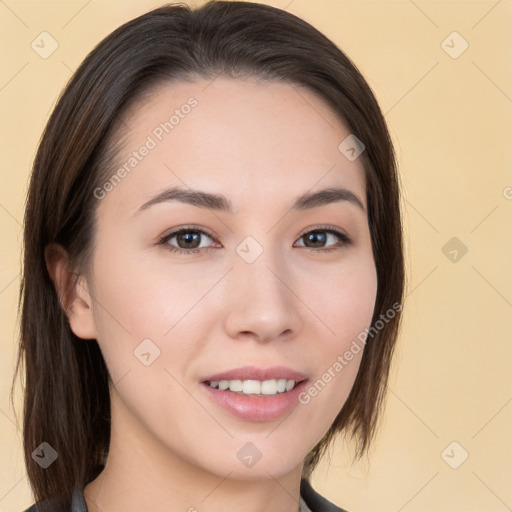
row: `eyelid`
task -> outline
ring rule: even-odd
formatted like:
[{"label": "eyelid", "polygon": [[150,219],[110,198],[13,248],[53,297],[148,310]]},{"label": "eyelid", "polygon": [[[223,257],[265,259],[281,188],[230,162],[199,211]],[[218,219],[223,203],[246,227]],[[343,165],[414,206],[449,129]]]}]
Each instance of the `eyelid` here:
[{"label": "eyelid", "polygon": [[179,227],[170,229],[165,232],[165,234],[161,235],[160,239],[168,238],[172,235],[175,235],[185,231],[194,231],[199,232],[205,234],[211,238],[215,240],[215,235],[207,229],[196,225],[186,225]]},{"label": "eyelid", "polygon": [[346,237],[346,239],[350,239],[349,235],[341,228],[330,225],[315,225],[305,228],[301,233],[298,238],[302,237],[308,233],[312,232],[321,231],[332,232],[341,236]]}]

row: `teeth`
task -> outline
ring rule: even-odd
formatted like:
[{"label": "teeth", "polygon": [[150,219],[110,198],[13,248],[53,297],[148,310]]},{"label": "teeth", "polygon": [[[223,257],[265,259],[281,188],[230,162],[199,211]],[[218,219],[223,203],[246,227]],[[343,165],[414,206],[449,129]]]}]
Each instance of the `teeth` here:
[{"label": "teeth", "polygon": [[[295,386],[296,385],[296,381],[292,380],[287,380],[285,386],[285,390],[288,391],[292,390]],[[284,379],[283,380],[284,382]]]},{"label": "teeth", "polygon": [[247,380],[242,382],[242,393],[247,394],[261,394],[261,390],[262,384],[260,381],[252,380]]},{"label": "teeth", "polygon": [[295,387],[296,381],[294,380],[280,379],[273,379],[271,380],[262,381],[254,380],[229,380],[211,381],[209,383],[210,387],[217,388],[220,390],[228,390],[247,395],[273,395],[291,390]]},{"label": "teeth", "polygon": [[238,392],[242,392],[243,390],[243,381],[239,380],[234,380],[230,381],[225,381],[229,383],[229,389],[232,391]]}]

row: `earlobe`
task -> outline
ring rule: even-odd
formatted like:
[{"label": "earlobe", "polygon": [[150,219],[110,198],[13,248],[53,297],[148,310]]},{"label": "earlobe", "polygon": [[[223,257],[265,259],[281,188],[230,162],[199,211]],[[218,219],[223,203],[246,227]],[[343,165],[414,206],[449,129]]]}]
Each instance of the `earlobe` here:
[{"label": "earlobe", "polygon": [[56,243],[52,243],[45,247],[45,260],[47,269],[56,291],[62,308],[66,315],[70,324],[71,329],[76,336],[85,339],[94,339],[97,337],[92,306],[92,297],[90,293],[86,279],[83,275],[77,276],[71,269],[68,255],[66,250],[60,245]]}]

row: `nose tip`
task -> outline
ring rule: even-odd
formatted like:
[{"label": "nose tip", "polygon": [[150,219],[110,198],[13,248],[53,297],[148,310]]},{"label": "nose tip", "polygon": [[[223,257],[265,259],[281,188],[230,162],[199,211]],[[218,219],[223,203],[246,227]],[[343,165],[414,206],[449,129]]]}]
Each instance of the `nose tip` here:
[{"label": "nose tip", "polygon": [[[254,258],[260,244],[253,238],[240,245],[242,255],[228,279],[229,284],[230,306],[226,319],[225,329],[232,338],[251,337],[260,342],[266,342],[276,339],[290,338],[300,327],[300,318],[297,312],[297,301],[286,282],[286,274],[284,270],[277,272],[270,267],[278,264],[264,256],[262,251]],[[252,263],[248,263],[246,258],[249,254],[253,258]]]}]

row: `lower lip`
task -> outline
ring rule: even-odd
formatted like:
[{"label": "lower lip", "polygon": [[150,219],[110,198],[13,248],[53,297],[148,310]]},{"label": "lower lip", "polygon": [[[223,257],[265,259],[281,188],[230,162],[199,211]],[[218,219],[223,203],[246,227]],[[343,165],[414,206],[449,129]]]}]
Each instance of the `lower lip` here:
[{"label": "lower lip", "polygon": [[242,395],[229,391],[223,391],[212,387],[205,383],[201,383],[201,386],[212,401],[236,417],[240,418],[247,421],[267,421],[274,420],[290,412],[299,403],[298,397],[305,388],[307,384],[307,379],[297,384],[291,391],[280,393],[273,395]]}]

